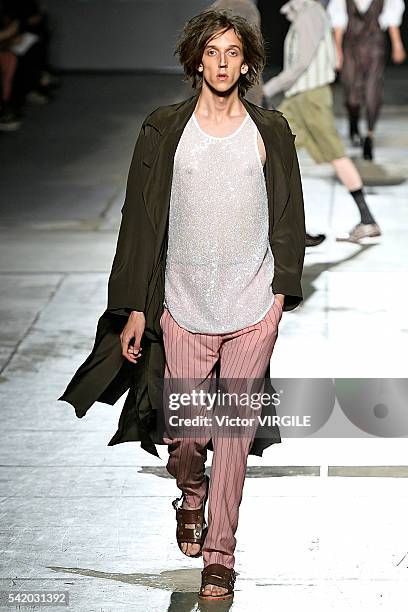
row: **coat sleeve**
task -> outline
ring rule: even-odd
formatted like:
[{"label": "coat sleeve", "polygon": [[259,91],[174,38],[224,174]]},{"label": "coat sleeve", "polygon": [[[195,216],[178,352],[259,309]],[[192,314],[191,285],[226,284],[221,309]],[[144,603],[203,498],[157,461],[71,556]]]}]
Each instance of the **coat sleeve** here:
[{"label": "coat sleeve", "polygon": [[305,221],[303,193],[298,159],[294,143],[294,137],[288,126],[287,137],[291,138],[292,160],[289,182],[289,196],[280,216],[275,222],[272,233],[271,247],[275,263],[275,271],[272,286],[274,294],[280,293],[285,295],[284,306],[284,311],[292,310],[297,307],[303,298],[301,283],[305,251]]},{"label": "coat sleeve", "polygon": [[128,316],[132,310],[144,312],[145,308],[148,288],[154,263],[154,229],[147,212],[143,196],[143,185],[149,168],[143,163],[143,156],[145,149],[151,147],[151,140],[149,134],[150,127],[143,123],[137,139],[132,158],[127,181],[125,200],[121,210],[122,216],[113,263],[108,282],[108,299],[107,310],[115,314]]}]

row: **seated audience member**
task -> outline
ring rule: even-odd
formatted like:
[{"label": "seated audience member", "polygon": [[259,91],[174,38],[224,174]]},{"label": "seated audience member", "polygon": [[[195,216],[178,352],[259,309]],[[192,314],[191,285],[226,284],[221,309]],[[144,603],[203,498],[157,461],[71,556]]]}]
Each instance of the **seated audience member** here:
[{"label": "seated audience member", "polygon": [[15,113],[11,102],[13,82],[17,66],[17,56],[9,49],[10,45],[14,41],[19,30],[19,24],[18,20],[12,18],[3,10],[3,6],[0,4],[0,130],[5,131],[17,130],[20,126],[21,122]]}]

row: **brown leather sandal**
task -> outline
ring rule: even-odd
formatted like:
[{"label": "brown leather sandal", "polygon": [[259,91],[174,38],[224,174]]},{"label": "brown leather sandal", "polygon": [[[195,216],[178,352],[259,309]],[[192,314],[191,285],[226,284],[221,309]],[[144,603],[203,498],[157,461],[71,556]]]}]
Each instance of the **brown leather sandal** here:
[{"label": "brown leather sandal", "polygon": [[[237,574],[233,568],[228,568],[221,564],[214,563],[205,567],[202,571],[202,580],[200,590],[198,596],[201,600],[232,600],[234,593],[234,585]],[[205,588],[209,584],[221,587],[222,588],[228,589],[226,593],[218,595],[204,595],[203,592]]]},{"label": "brown leather sandal", "polygon": [[202,547],[208,531],[208,526],[205,519],[205,509],[209,491],[209,477],[205,475],[207,482],[207,491],[201,507],[195,510],[182,508],[181,505],[185,497],[184,492],[180,497],[173,500],[172,504],[176,512],[177,527],[176,530],[176,538],[179,548],[187,557],[196,558],[203,556],[201,550],[194,555],[190,555],[183,552],[181,548],[181,543],[194,543],[198,544]]}]

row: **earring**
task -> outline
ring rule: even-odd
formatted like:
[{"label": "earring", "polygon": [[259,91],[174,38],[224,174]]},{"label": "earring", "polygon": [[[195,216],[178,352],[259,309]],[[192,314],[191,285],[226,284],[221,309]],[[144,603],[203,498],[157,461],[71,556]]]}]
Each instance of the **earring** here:
[{"label": "earring", "polygon": [[201,64],[198,68],[198,71],[201,72],[203,71],[203,67]]},{"label": "earring", "polygon": [[242,66],[241,69],[242,74],[246,74],[248,71],[248,67],[246,66]]}]

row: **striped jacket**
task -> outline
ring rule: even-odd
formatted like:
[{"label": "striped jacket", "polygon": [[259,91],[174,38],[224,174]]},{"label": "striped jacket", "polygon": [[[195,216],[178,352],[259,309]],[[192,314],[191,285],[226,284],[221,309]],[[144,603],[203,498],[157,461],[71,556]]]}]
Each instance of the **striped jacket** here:
[{"label": "striped jacket", "polygon": [[[304,5],[303,10],[316,13],[315,19],[317,23],[323,23],[323,37],[321,38],[312,60],[304,71],[290,88],[285,93],[285,97],[289,97],[295,94],[313,89],[331,83],[335,80],[336,53],[335,46],[329,19],[321,5],[314,0],[307,0]],[[302,49],[298,46],[299,32],[295,21],[290,28],[285,40],[284,55],[285,67],[297,62],[301,61],[302,53]]]},{"label": "striped jacket", "polygon": [[314,89],[328,84],[335,81],[336,51],[330,22],[323,7],[315,0],[291,0],[281,8],[281,12],[292,22],[284,42],[284,69],[279,75],[269,80],[264,87],[264,94],[271,97],[281,91],[285,91],[285,97],[290,97],[296,94]]}]

